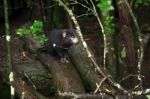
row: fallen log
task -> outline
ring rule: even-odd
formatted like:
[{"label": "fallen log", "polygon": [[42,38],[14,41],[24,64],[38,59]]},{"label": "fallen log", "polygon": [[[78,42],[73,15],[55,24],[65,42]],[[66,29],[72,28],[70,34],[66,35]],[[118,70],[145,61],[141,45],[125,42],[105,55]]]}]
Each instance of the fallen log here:
[{"label": "fallen log", "polygon": [[[54,93],[56,91],[53,84],[53,78],[51,75],[39,62],[29,58],[30,57],[24,56],[23,58],[22,53],[24,53],[24,52],[22,48],[23,47],[22,44],[23,43],[22,40],[21,40],[16,37],[15,36],[12,40],[12,45],[11,47],[12,51],[13,69],[14,76],[14,80],[12,83],[13,87],[14,86],[16,94],[19,98],[20,99],[46,99],[50,98],[50,95]],[[8,77],[8,73],[7,69],[8,69],[6,66],[6,62],[8,61],[0,60],[0,71],[3,76],[3,79],[7,81]],[[6,53],[5,51],[7,51],[4,49],[0,51],[3,53],[2,55]],[[4,41],[6,40],[0,39],[0,41]],[[2,43],[3,47],[5,44],[6,43]],[[4,57],[5,59],[5,54]],[[8,91],[7,93],[9,93]],[[3,68],[6,68],[6,69]]]},{"label": "fallen log", "polygon": [[[81,93],[85,93],[84,87],[79,75],[78,76],[78,72],[76,72],[76,70],[73,66],[72,64],[68,63],[60,63],[57,59],[50,57],[51,56],[47,54],[42,52],[38,51],[38,48],[40,48],[39,44],[38,43],[38,42],[30,37],[26,37],[25,39],[24,37],[24,40],[28,50],[30,50],[32,52],[36,53],[36,58],[37,58],[45,65],[46,65],[49,70],[52,74],[54,79],[55,85],[56,87],[57,85],[57,91],[64,92],[70,92]],[[33,46],[28,46],[28,45],[32,45]]]},{"label": "fallen log", "polygon": [[16,91],[17,94],[20,99],[48,99],[49,96],[51,96],[51,94],[55,93],[56,89],[53,84],[53,80],[52,80],[53,78],[49,75],[51,75],[48,71],[44,69],[42,65],[38,62],[31,59],[29,59],[25,62],[19,63],[15,63],[14,66],[14,78],[15,80],[14,84]]},{"label": "fallen log", "polygon": [[95,69],[97,69],[92,65],[94,65],[89,58],[82,44],[80,43],[77,45],[72,47],[69,52],[69,55],[71,59],[71,61],[76,68],[80,74],[80,75],[87,87],[86,87],[88,91],[92,92],[96,91],[94,92],[105,92],[111,94],[111,95],[122,94],[124,93],[124,90],[121,90],[111,84],[113,82],[109,82],[108,78],[107,78],[108,76],[104,74],[102,74],[96,71]]},{"label": "fallen log", "polygon": [[[26,45],[31,45],[33,46],[28,46],[28,49],[36,53],[38,52],[37,56],[42,63],[48,66],[49,69],[52,73],[55,79],[56,83],[55,83],[59,90],[63,92],[83,92],[83,89],[82,91],[78,91],[84,88],[81,80],[75,69],[77,69],[83,81],[85,87],[87,92],[93,92],[97,90],[97,92],[99,91],[108,93],[112,95],[118,94],[122,94],[123,92],[123,91],[118,89],[110,84],[110,82],[108,82],[107,78],[103,77],[103,74],[99,74],[99,76],[95,71],[92,65],[93,65],[88,57],[86,52],[81,43],[72,47],[69,51],[69,53],[70,59],[73,64],[75,67],[75,68],[70,64],[61,64],[55,59],[49,56],[48,54],[44,53],[41,52],[37,50],[40,46],[37,41],[30,37],[26,37],[25,39]],[[78,86],[75,85],[78,83]]]}]

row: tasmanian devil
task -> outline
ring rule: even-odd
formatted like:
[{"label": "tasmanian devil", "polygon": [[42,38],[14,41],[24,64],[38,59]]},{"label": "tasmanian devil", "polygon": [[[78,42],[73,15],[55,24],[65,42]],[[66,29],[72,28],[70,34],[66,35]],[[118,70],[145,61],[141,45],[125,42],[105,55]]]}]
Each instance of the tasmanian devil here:
[{"label": "tasmanian devil", "polygon": [[73,45],[78,43],[78,39],[76,35],[75,36],[76,32],[74,29],[55,29],[51,31],[48,36],[48,40],[46,42],[44,47],[49,54],[53,56],[55,56],[59,58],[61,62],[68,62],[68,49]]}]

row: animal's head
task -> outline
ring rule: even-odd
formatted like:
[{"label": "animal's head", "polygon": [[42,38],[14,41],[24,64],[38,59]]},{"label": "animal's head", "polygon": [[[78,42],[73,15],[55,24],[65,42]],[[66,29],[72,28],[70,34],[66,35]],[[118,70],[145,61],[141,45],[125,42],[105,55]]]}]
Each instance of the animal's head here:
[{"label": "animal's head", "polygon": [[72,29],[67,29],[69,30],[63,30],[62,32],[63,42],[62,42],[64,47],[65,45],[67,47],[68,46],[69,47],[74,44],[77,44],[79,41],[76,35],[76,31]]}]

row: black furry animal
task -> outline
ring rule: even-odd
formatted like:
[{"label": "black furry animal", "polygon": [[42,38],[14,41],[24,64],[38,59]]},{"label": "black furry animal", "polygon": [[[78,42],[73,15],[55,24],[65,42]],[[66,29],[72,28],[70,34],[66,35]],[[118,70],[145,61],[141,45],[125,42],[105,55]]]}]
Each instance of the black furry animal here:
[{"label": "black furry animal", "polygon": [[67,60],[68,54],[68,50],[73,44],[77,44],[78,43],[78,39],[75,35],[76,31],[73,29],[55,29],[51,31],[48,36],[48,42],[47,40],[44,46],[44,50],[45,48],[46,50],[51,56],[55,56],[59,58],[61,61],[62,62],[68,62],[68,58]]}]

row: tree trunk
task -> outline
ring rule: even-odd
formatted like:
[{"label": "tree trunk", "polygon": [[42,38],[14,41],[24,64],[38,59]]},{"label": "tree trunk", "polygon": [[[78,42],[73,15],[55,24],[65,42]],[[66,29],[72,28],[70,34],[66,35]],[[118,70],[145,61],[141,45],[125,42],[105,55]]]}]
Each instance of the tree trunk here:
[{"label": "tree trunk", "polygon": [[31,18],[32,20],[36,19],[43,20],[43,12],[41,2],[41,0],[33,0],[32,5],[30,5],[31,7]]},{"label": "tree trunk", "polygon": [[113,37],[107,37],[107,47],[108,51],[106,55],[107,56],[106,59],[106,67],[109,73],[112,77],[114,79],[116,79],[116,74],[117,70],[116,72],[117,68],[116,59],[114,48],[114,46]]},{"label": "tree trunk", "polygon": [[[120,39],[117,40],[123,43],[121,44],[118,43],[119,47],[120,45],[120,50],[118,50],[119,54],[118,54],[120,58],[117,59],[121,59],[119,61],[120,67],[118,67],[118,72],[119,78],[122,78],[119,80],[123,80],[123,79],[127,78],[127,80],[124,80],[122,84],[128,89],[132,88],[136,85],[137,77],[136,79],[134,75],[137,75],[137,71],[136,56],[135,48],[134,43],[134,38],[132,33],[132,29],[130,25],[129,18],[130,20],[129,13],[129,12],[126,5],[124,1],[120,0],[116,0],[117,2],[117,4],[119,12],[120,27],[120,31],[119,35]],[[130,84],[130,85],[128,84],[129,82]],[[125,68],[122,68],[123,67]]]},{"label": "tree trunk", "polygon": [[52,7],[51,6],[53,5],[53,1],[51,0],[45,0],[45,3],[43,0],[44,4],[44,8],[43,8],[45,12],[45,25],[47,32],[46,30],[46,34],[48,34],[48,32],[52,30]]},{"label": "tree trunk", "polygon": [[7,0],[3,0],[4,4],[4,8],[5,18],[5,27],[6,35],[7,49],[7,64],[9,68],[9,72],[12,72],[12,68],[11,59],[11,43],[10,45],[11,40],[11,36],[9,24],[9,21],[8,16],[9,18],[8,13],[8,5]]}]

